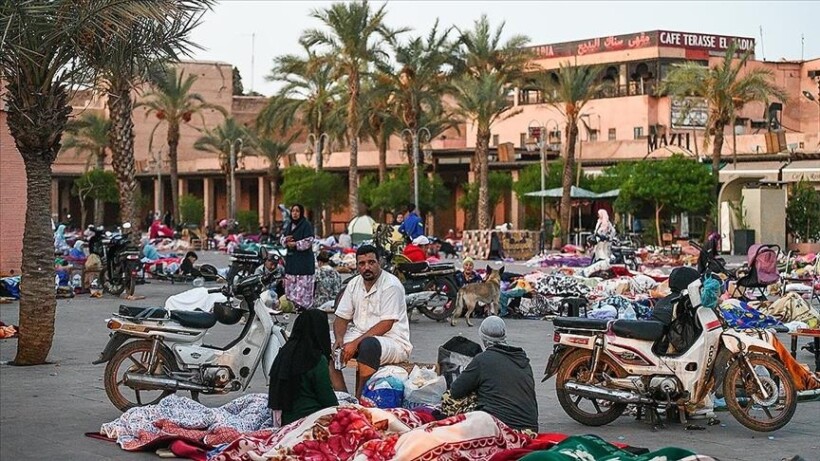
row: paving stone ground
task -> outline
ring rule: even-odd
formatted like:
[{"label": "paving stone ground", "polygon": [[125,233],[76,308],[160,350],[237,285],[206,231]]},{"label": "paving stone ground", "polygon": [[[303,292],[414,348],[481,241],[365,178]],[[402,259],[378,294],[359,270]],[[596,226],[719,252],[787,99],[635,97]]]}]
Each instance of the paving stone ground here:
[{"label": "paving stone ground", "polygon": [[[102,423],[115,419],[121,413],[107,400],[102,381],[104,365],[91,365],[108,340],[105,320],[121,301],[109,296],[99,299],[80,296],[75,299],[58,301],[56,332],[49,365],[30,367],[0,366],[0,460],[126,460],[159,459],[152,453],[129,453],[121,451],[116,445],[84,437],[84,432],[97,431]],[[776,461],[798,455],[809,461],[820,459],[820,402],[800,403],[791,424],[772,434],[755,433],[744,428],[727,413],[718,413],[723,424],[700,431],[687,431],[677,423],[655,433],[644,423],[625,416],[605,427],[594,428],[582,426],[568,417],[559,406],[554,391],[554,379],[541,384],[540,378],[552,346],[552,325],[549,321],[511,319],[508,323],[509,341],[524,348],[530,357],[536,376],[540,429],[545,432],[561,432],[571,434],[596,434],[606,439],[654,449],[666,446],[677,446],[713,456],[721,460]],[[415,349],[411,359],[422,362],[435,362],[438,346],[454,335],[461,334],[477,341],[477,327],[467,327],[462,320],[455,329],[446,322],[435,322],[416,314],[411,325],[411,334]],[[189,289],[190,285],[154,282],[139,286],[137,292],[147,298],[130,303],[137,305],[159,305],[168,296]],[[214,344],[224,344],[238,334],[237,328],[220,326],[209,334]],[[0,321],[17,324],[18,306],[14,303],[0,305]],[[14,357],[17,340],[0,340],[0,361],[6,362]],[[264,377],[260,370],[253,380],[248,392],[267,392]],[[205,253],[200,261],[225,265],[225,256]],[[207,397],[204,403],[217,406],[239,395],[235,394],[226,397]],[[805,363],[812,359],[807,352],[801,351],[797,357]],[[509,265],[508,270],[524,271],[522,265]]]}]

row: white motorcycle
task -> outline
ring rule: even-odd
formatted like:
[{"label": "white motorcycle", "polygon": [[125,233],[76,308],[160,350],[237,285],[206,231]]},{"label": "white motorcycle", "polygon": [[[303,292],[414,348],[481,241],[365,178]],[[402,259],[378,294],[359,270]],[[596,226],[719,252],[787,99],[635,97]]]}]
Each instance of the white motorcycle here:
[{"label": "white motorcycle", "polygon": [[631,404],[638,406],[638,417],[644,409],[653,423],[661,426],[659,410],[665,409],[669,418],[677,413],[682,423],[686,423],[686,415],[709,409],[711,394],[716,390],[721,393],[732,416],[749,429],[764,432],[780,429],[790,421],[795,412],[797,400],[795,385],[788,371],[778,359],[774,347],[767,341],[769,333],[763,330],[743,331],[728,328],[719,309],[702,307],[700,297],[701,280],[696,279],[674,300],[676,312],[687,309],[694,313],[696,337],[689,348],[671,355],[657,346],[667,333],[664,323],[651,320],[603,320],[580,318],[555,318],[554,351],[549,359],[542,382],[556,374],[556,392],[560,405],[570,417],[585,425],[598,426],[614,422]]},{"label": "white motorcycle", "polygon": [[[260,275],[252,275],[241,280],[233,287],[210,289],[209,293],[222,292],[227,298],[227,302],[215,303],[213,312],[172,310],[156,307],[138,307],[120,306],[120,311],[106,322],[111,332],[109,342],[94,365],[107,362],[104,374],[104,386],[109,399],[121,412],[133,407],[157,403],[166,396],[179,390],[189,391],[196,401],[200,394],[223,394],[246,389],[261,362],[266,379],[276,355],[287,339],[285,327],[268,309],[274,304],[274,298],[266,288],[271,281]],[[203,344],[203,338],[208,330],[218,322],[229,325],[236,324],[243,316],[247,316],[243,329],[237,338],[224,347]],[[231,298],[234,293],[240,302],[236,308]]]}]

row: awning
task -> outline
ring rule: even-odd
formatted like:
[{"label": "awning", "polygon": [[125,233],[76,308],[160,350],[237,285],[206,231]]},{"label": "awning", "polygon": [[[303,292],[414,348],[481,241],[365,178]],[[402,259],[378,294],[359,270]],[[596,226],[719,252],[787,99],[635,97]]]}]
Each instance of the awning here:
[{"label": "awning", "polygon": [[727,183],[740,178],[758,179],[766,181],[778,181],[778,172],[782,169],[782,181],[787,182],[797,182],[802,179],[814,182],[820,182],[820,160],[795,160],[788,164],[784,161],[767,161],[738,163],[737,165],[730,163],[720,170],[720,179],[722,183]]},{"label": "awning", "polygon": [[812,182],[820,182],[820,160],[797,160],[799,161],[794,161],[783,170],[783,181],[792,182],[798,182],[802,179]]},{"label": "awning", "polygon": [[[572,185],[570,197],[574,199],[589,199],[612,198],[619,196],[619,189],[608,191],[601,193],[597,193],[581,188]],[[526,196],[552,198],[561,198],[563,195],[563,188],[555,188],[551,189],[531,192],[525,194]]]}]

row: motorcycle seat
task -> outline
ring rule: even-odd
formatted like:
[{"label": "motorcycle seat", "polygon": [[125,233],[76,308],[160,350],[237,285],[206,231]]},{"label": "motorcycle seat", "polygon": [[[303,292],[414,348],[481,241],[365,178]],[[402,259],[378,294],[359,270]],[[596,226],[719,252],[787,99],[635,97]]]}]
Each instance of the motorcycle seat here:
[{"label": "motorcycle seat", "polygon": [[176,321],[180,324],[185,327],[200,329],[207,329],[213,327],[217,321],[216,316],[212,313],[200,311],[177,311],[175,310],[170,312],[171,319]]},{"label": "motorcycle seat", "polygon": [[152,307],[136,306],[120,305],[118,312],[121,315],[128,317],[133,317],[153,319],[157,319],[168,318],[168,311],[161,307]]},{"label": "motorcycle seat", "polygon": [[650,320],[624,320],[616,320],[612,326],[612,330],[617,336],[640,340],[655,341],[661,338],[664,333],[664,324],[658,321]]},{"label": "motorcycle seat", "polygon": [[555,317],[552,322],[556,328],[570,329],[597,330],[605,331],[607,329],[609,321],[600,319],[593,319],[577,317]]},{"label": "motorcycle seat", "polygon": [[401,263],[396,267],[402,272],[408,274],[413,274],[425,272],[430,269],[430,265],[426,262],[418,262],[414,263]]}]

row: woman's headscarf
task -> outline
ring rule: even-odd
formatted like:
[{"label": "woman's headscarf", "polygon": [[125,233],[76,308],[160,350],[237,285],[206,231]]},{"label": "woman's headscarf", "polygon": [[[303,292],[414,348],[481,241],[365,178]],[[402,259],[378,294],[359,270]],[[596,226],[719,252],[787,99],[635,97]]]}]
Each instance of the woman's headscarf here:
[{"label": "woman's headscarf", "polygon": [[66,241],[65,236],[65,230],[66,226],[64,224],[60,224],[57,228],[54,233],[54,246],[57,251],[65,251],[70,249]]},{"label": "woman's headscarf", "polygon": [[296,241],[311,237],[314,237],[314,232],[312,226],[305,216],[305,208],[300,204],[295,204],[290,208],[297,207],[300,211],[300,215],[299,219],[294,219],[291,215],[291,222],[286,235],[292,236]]},{"label": "woman's headscarf", "polygon": [[613,228],[609,218],[608,213],[605,209],[598,209],[598,221],[596,227],[596,232],[602,234],[608,234],[612,233]]},{"label": "woman's headscarf", "polygon": [[322,311],[313,309],[306,311],[298,316],[294,324],[290,337],[275,358],[270,372],[269,409],[286,411],[290,410],[301,385],[302,375],[311,370],[316,366],[322,356],[326,357],[330,362],[331,354],[330,332],[327,314]]}]

